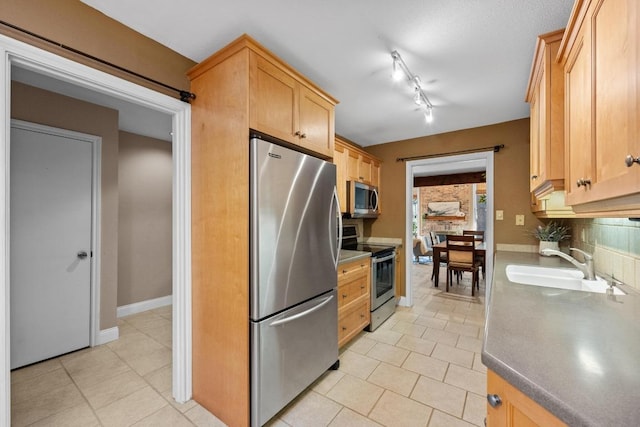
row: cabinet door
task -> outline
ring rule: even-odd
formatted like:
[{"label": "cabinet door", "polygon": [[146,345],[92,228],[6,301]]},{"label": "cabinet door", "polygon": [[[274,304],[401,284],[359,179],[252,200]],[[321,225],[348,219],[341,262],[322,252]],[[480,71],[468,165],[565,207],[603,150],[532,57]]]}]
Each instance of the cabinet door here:
[{"label": "cabinet door", "polygon": [[543,407],[539,405],[519,390],[507,382],[493,371],[487,370],[487,398],[489,401],[489,396],[498,396],[500,399],[500,403],[494,406],[487,403],[487,427],[562,427],[566,425]]},{"label": "cabinet door", "polygon": [[300,84],[299,89],[299,128],[298,130],[300,138],[298,144],[328,157],[333,156],[334,140],[334,106],[316,93]]},{"label": "cabinet door", "polygon": [[359,153],[353,150],[348,150],[347,161],[347,180],[352,181],[360,181],[359,174],[359,169],[360,157]]},{"label": "cabinet door", "polygon": [[347,152],[344,146],[337,143],[334,146],[333,162],[336,166],[336,183],[337,191],[340,207],[342,212],[346,212],[346,185]]},{"label": "cabinet door", "polygon": [[398,298],[405,296],[406,292],[404,280],[404,253],[403,248],[398,248],[396,251],[396,269],[395,273],[396,287],[395,296]]},{"label": "cabinet door", "polygon": [[251,128],[292,143],[298,143],[299,139],[295,134],[297,125],[297,112],[295,111],[297,83],[295,79],[265,59],[255,54],[251,54],[250,124]]},{"label": "cabinet door", "polygon": [[638,67],[640,63],[638,56],[639,37],[638,30],[638,9],[637,0],[602,0],[596,4],[592,19],[593,61],[594,136],[596,159],[595,178],[590,191],[591,199],[598,200],[635,193],[639,191],[640,166],[628,168],[625,163],[625,157],[629,154],[637,156],[640,143],[638,128]]},{"label": "cabinet door", "polygon": [[371,165],[371,184],[379,188],[380,186],[380,164],[377,160],[372,160]]},{"label": "cabinet door", "polygon": [[540,176],[540,169],[539,165],[540,161],[540,111],[539,92],[537,89],[530,101],[530,191],[534,191],[543,180],[539,180]]},{"label": "cabinet door", "polygon": [[567,193],[567,203],[571,205],[587,201],[587,187],[583,185],[578,186],[577,181],[582,180],[592,179],[592,166],[594,162],[592,150],[591,93],[591,57],[589,44],[590,34],[589,22],[585,22],[583,27],[576,40],[575,47],[569,56],[565,69],[565,140],[568,157],[566,164],[565,177],[569,181],[565,186]]},{"label": "cabinet door", "polygon": [[359,180],[368,184],[371,184],[371,169],[372,159],[368,157],[361,155],[359,165]]}]

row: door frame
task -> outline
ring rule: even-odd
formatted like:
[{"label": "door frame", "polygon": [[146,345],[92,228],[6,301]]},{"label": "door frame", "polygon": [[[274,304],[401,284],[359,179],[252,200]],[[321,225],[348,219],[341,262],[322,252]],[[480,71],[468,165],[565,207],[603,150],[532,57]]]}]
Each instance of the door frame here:
[{"label": "door frame", "polygon": [[0,316],[0,397],[0,415],[0,426],[10,426],[11,391],[10,380],[9,270],[9,184],[11,85],[11,66],[16,65],[79,86],[87,88],[110,97],[114,97],[164,113],[172,117],[172,158],[173,163],[172,204],[173,219],[172,230],[172,269],[173,313],[172,330],[173,334],[172,357],[173,398],[183,403],[192,397],[191,330],[191,114],[191,106],[184,102],[101,71],[89,67],[0,34],[0,199],[0,271],[6,272],[0,278],[0,308],[4,308],[4,316]]},{"label": "door frame", "polygon": [[[405,174],[406,181],[405,188],[405,242],[411,242],[413,237],[412,223],[413,215],[412,206],[414,174],[414,168],[428,166],[438,171],[434,175],[442,175],[455,173],[465,167],[465,163],[474,162],[484,166],[486,174],[487,197],[486,210],[486,223],[487,227],[485,235],[486,248],[485,275],[485,283],[490,284],[492,279],[494,238],[493,234],[494,222],[494,151],[483,151],[475,153],[438,157],[411,161],[406,161]],[[412,245],[405,244],[405,281],[406,285],[405,296],[401,297],[398,304],[404,306],[413,306],[411,275],[413,253]],[[485,305],[488,300],[488,294],[491,286],[485,286]]]},{"label": "door frame", "polygon": [[42,133],[50,135],[78,140],[90,143],[92,148],[91,195],[91,224],[90,249],[91,253],[90,282],[90,346],[101,344],[100,335],[100,254],[101,243],[100,238],[101,232],[101,152],[102,138],[97,136],[15,119],[10,120],[11,127],[24,130]]}]

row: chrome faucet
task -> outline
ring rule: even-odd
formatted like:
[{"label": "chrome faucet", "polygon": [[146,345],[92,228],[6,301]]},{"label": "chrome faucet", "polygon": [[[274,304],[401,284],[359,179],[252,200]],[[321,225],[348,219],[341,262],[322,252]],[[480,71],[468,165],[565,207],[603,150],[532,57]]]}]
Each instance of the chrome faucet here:
[{"label": "chrome faucet", "polygon": [[581,263],[573,257],[562,252],[557,250],[547,248],[540,251],[545,255],[555,255],[565,259],[570,262],[583,273],[584,279],[589,280],[596,280],[594,268],[593,257],[592,255],[581,250],[576,248],[568,248],[572,251],[579,252],[583,257],[585,261],[584,263]]}]

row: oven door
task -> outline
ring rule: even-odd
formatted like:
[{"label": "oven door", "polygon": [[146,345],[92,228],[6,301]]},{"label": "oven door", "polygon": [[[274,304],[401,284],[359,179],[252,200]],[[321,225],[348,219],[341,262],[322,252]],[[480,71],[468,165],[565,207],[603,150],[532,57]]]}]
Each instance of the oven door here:
[{"label": "oven door", "polygon": [[372,286],[371,293],[371,311],[373,311],[393,297],[395,296],[395,251],[389,255],[384,255],[380,258],[376,257],[372,258],[371,282]]}]

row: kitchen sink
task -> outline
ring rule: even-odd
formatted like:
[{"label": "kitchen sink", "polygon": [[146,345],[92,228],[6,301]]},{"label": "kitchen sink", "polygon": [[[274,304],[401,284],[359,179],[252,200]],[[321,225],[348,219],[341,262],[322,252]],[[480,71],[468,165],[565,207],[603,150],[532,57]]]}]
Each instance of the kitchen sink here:
[{"label": "kitchen sink", "polygon": [[[567,268],[559,268],[543,267],[528,265],[521,265],[511,264],[506,267],[506,274],[508,279],[512,282],[521,284],[588,292],[605,293],[610,287],[606,280],[596,276],[596,280],[587,280],[583,279],[583,273],[577,269]],[[613,286],[612,290],[614,295],[626,295],[618,288]]]}]

